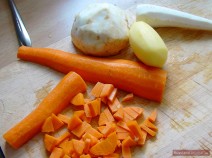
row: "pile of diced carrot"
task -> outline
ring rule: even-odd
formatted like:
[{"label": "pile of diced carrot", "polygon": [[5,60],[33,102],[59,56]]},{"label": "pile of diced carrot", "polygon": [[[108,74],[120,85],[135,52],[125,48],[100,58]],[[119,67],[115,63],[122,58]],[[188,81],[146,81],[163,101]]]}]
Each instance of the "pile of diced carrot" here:
[{"label": "pile of diced carrot", "polygon": [[[156,109],[141,123],[139,123],[138,118],[143,115],[144,110],[141,107],[129,106],[124,107],[117,97],[117,89],[111,84],[105,84],[98,82],[91,91],[92,99],[86,99],[82,93],[77,94],[70,102],[73,106],[81,107],[81,110],[74,111],[73,115],[71,117],[61,114],[55,115],[53,114],[46,119],[42,127],[42,132],[44,132],[44,142],[46,149],[50,154],[50,158],[89,158],[93,157],[114,158],[118,158],[122,155],[123,158],[131,158],[131,147],[136,146],[142,146],[146,143],[147,135],[151,137],[156,135],[157,130],[158,130],[154,123],[156,119],[157,113]],[[53,136],[53,133],[64,127],[67,127],[65,132],[58,137]],[[131,93],[122,98],[122,102],[133,100],[133,94]],[[98,126],[92,126],[91,123],[92,120],[98,120]]]}]

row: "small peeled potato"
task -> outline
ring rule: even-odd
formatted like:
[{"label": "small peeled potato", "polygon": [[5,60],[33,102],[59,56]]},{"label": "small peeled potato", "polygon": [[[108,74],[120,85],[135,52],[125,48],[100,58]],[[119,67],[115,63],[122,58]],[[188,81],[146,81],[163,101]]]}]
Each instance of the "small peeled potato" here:
[{"label": "small peeled potato", "polygon": [[129,34],[129,39],[130,45],[132,48],[135,54],[138,58],[140,60],[147,65],[162,68],[165,63],[167,59],[168,50],[165,44],[157,32],[149,25],[144,22],[140,21],[138,22],[136,22],[131,26]]}]

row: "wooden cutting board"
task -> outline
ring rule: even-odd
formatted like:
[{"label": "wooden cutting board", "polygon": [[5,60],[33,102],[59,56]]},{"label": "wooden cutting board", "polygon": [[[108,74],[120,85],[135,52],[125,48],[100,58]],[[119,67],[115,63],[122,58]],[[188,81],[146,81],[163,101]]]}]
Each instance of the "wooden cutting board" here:
[{"label": "wooden cutting board", "polygon": [[[169,55],[167,63],[164,69],[168,70],[168,75],[166,87],[163,100],[161,104],[150,101],[137,97],[135,97],[134,101],[129,103],[123,103],[127,106],[133,105],[141,107],[145,110],[144,116],[147,116],[154,108],[158,108],[158,118],[156,123],[159,129],[157,136],[148,140],[145,146],[133,149],[133,158],[150,157],[172,157],[173,150],[178,150],[182,149],[193,150],[197,149],[202,150],[212,150],[212,106],[211,108],[212,100],[212,32],[200,31],[172,28],[161,28],[156,30],[165,41],[169,50]],[[41,100],[45,97],[64,75],[48,68],[32,63],[20,61],[16,61],[0,70],[0,144],[7,158],[23,158],[48,157],[43,144],[43,135],[39,134],[21,148],[17,150],[12,149],[4,140],[1,135],[23,118],[36,107]],[[169,6],[173,8],[189,12],[212,19],[212,12],[209,12],[211,7],[212,2],[204,3],[193,1],[189,6],[182,3],[168,4],[159,4],[165,6]],[[76,53],[77,51],[72,45],[70,36],[48,47]],[[136,60],[130,48],[125,50],[119,55],[114,58],[125,58],[131,60]],[[118,97],[121,98],[127,93],[120,90]],[[88,83],[88,92],[93,84]]]}]

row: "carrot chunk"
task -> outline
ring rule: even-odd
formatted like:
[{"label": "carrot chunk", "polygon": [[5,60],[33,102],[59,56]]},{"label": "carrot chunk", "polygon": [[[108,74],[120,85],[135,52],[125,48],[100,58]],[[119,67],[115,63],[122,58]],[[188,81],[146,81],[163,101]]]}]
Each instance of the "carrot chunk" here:
[{"label": "carrot chunk", "polygon": [[57,116],[63,123],[68,124],[68,123],[70,119],[68,116],[62,114],[58,114]]},{"label": "carrot chunk", "polygon": [[120,121],[124,119],[124,111],[122,107],[118,109],[118,111],[112,116],[118,121]]},{"label": "carrot chunk", "polygon": [[66,154],[61,158],[72,158]]},{"label": "carrot chunk", "polygon": [[155,122],[156,121],[157,113],[157,109],[155,109],[150,115],[148,118],[151,122]]},{"label": "carrot chunk", "polygon": [[85,142],[86,139],[90,140],[90,146],[91,146],[95,145],[98,141],[98,138],[94,136],[93,135],[86,132],[82,137],[82,138]]},{"label": "carrot chunk", "polygon": [[85,101],[84,102],[84,97],[82,93],[78,93],[73,99],[72,97],[71,104],[72,104],[76,106],[79,106],[84,105]]},{"label": "carrot chunk", "polygon": [[58,145],[66,139],[71,137],[71,133],[69,133],[68,131],[66,132],[59,137],[56,145],[58,146]]},{"label": "carrot chunk", "polygon": [[146,119],[143,123],[144,125],[151,129],[155,131],[159,130],[158,129],[153,123],[148,120],[150,119]]},{"label": "carrot chunk", "polygon": [[84,154],[79,157],[81,158],[90,158],[92,157],[88,154],[86,155]]},{"label": "carrot chunk", "polygon": [[122,154],[123,158],[131,158],[132,157],[131,152],[131,150],[129,146],[122,146]]},{"label": "carrot chunk", "polygon": [[43,125],[42,126],[41,132],[49,133],[50,132],[54,132],[54,127],[52,121],[52,117],[48,117],[45,121]]},{"label": "carrot chunk", "polygon": [[78,117],[79,116],[73,115],[70,120],[68,124],[68,129],[71,131],[75,128],[81,125],[82,124],[82,120]]},{"label": "carrot chunk", "polygon": [[111,103],[114,102],[115,99],[117,94],[118,89],[116,88],[115,87],[111,93],[107,98]]},{"label": "carrot chunk", "polygon": [[122,98],[122,102],[125,102],[133,100],[134,96],[133,93],[130,93],[128,94]]},{"label": "carrot chunk", "polygon": [[99,126],[106,125],[107,123],[114,122],[115,121],[113,117],[108,108],[104,109],[104,110],[100,115],[98,122]]},{"label": "carrot chunk", "polygon": [[45,134],[44,137],[44,142],[46,150],[51,152],[56,145],[58,141],[58,139],[54,137],[47,134]]},{"label": "carrot chunk", "polygon": [[104,85],[101,92],[100,96],[101,98],[108,97],[111,93],[113,91],[114,87],[112,84],[104,84]]},{"label": "carrot chunk", "polygon": [[102,138],[103,135],[95,129],[94,128],[90,126],[90,128],[89,126],[86,130],[86,133],[90,134],[94,136],[99,139]]},{"label": "carrot chunk", "polygon": [[110,134],[116,130],[116,125],[114,123],[110,123],[106,125],[105,128],[103,128],[101,132],[103,135],[103,137],[106,137]]},{"label": "carrot chunk", "polygon": [[90,127],[92,126],[85,121],[83,121],[82,124],[81,124],[72,130],[72,133],[79,138],[81,138],[83,134],[84,134],[89,127]]},{"label": "carrot chunk", "polygon": [[100,114],[101,105],[101,101],[100,98],[98,98],[88,103],[88,106],[91,116],[94,117]]},{"label": "carrot chunk", "polygon": [[56,115],[52,113],[51,118],[52,116],[52,122],[54,127],[54,131],[55,131],[61,128],[64,124]]},{"label": "carrot chunk", "polygon": [[120,107],[122,107],[122,106],[118,99],[116,97],[114,101],[114,102],[111,103],[110,101],[108,104],[108,106],[111,112],[113,113],[117,112]]},{"label": "carrot chunk", "polygon": [[72,156],[70,155],[74,152],[73,143],[71,140],[63,142],[58,146],[63,149],[64,153],[68,155],[68,156]]},{"label": "carrot chunk", "polygon": [[72,139],[73,147],[74,147],[74,151],[79,155],[81,155],[82,154],[85,147],[85,145],[84,141],[80,140]]},{"label": "carrot chunk", "polygon": [[91,154],[98,156],[108,155],[114,153],[115,150],[117,145],[117,137],[116,132],[111,133],[106,139],[105,139],[93,146],[90,150]]},{"label": "carrot chunk", "polygon": [[88,103],[84,104],[84,109],[86,117],[90,117],[91,119],[92,115],[90,109],[88,105]]},{"label": "carrot chunk", "polygon": [[122,144],[123,146],[128,147],[135,146],[136,144],[136,142],[129,136],[128,136],[123,140]]},{"label": "carrot chunk", "polygon": [[137,122],[138,121],[130,121],[126,123],[128,124],[127,125],[131,132],[134,136],[134,138],[139,140],[140,141],[144,140],[143,139],[142,131],[141,130]]},{"label": "carrot chunk", "polygon": [[60,148],[55,147],[52,152],[49,158],[62,158],[64,154],[63,150]]},{"label": "carrot chunk", "polygon": [[156,132],[152,130],[143,124],[142,124],[139,126],[149,134],[152,136],[155,136],[156,134]]},{"label": "carrot chunk", "polygon": [[104,156],[102,157],[105,158],[119,158],[120,157],[118,153],[112,153],[112,154]]},{"label": "carrot chunk", "polygon": [[102,90],[104,86],[104,84],[100,82],[97,82],[96,84],[91,91],[91,94],[95,97],[97,98],[100,97]]}]

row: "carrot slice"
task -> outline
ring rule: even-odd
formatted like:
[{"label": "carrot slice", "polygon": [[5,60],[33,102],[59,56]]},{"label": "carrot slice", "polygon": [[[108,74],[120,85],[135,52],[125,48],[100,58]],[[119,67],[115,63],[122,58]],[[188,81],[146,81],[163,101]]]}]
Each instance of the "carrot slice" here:
[{"label": "carrot slice", "polygon": [[44,142],[46,150],[51,152],[56,145],[58,141],[58,139],[50,135],[46,134],[44,136]]},{"label": "carrot slice", "polygon": [[52,116],[52,122],[54,127],[54,131],[55,131],[61,128],[64,124],[56,115],[52,113],[51,118]]},{"label": "carrot slice", "polygon": [[147,137],[147,132],[145,130],[141,129],[141,131],[143,138],[142,140],[138,140],[138,143],[137,141],[138,145],[144,145]]},{"label": "carrot slice", "polygon": [[153,123],[148,120],[150,119],[146,119],[143,123],[144,125],[151,129],[155,131],[159,130],[158,129]]},{"label": "carrot slice", "polygon": [[117,137],[116,132],[111,133],[106,139],[105,139],[98,143],[92,147],[91,148],[90,150],[91,154],[98,156],[108,155],[114,153],[115,150],[117,145]]},{"label": "carrot slice", "polygon": [[90,126],[90,128],[89,126],[86,130],[86,133],[90,134],[94,136],[99,139],[102,138],[103,135],[95,129],[94,128]]},{"label": "carrot slice", "polygon": [[100,82],[97,82],[91,91],[91,94],[95,97],[97,98],[100,97],[102,90],[104,86],[104,84]]},{"label": "carrot slice", "polygon": [[59,137],[56,145],[57,146],[66,139],[71,137],[71,133],[69,133],[68,131],[66,132]]},{"label": "carrot slice", "polygon": [[118,126],[128,131],[130,131],[130,130],[127,125],[126,122],[120,121],[118,123],[117,121],[117,126]]},{"label": "carrot slice", "polygon": [[89,152],[91,145],[91,140],[89,139],[85,139],[84,142],[85,145],[83,153],[84,152],[85,153],[89,153]]},{"label": "carrot slice", "polygon": [[62,157],[65,158],[72,158],[66,154]]},{"label": "carrot slice", "polygon": [[28,141],[34,136],[41,131],[41,128],[44,122],[52,113],[57,114],[61,112],[63,110],[69,105],[69,101],[78,93],[80,92],[84,92],[86,89],[86,85],[82,78],[77,74],[74,72],[69,72],[60,82],[35,109],[26,117],[20,122],[8,131],[3,135],[4,139],[14,148],[18,148]]},{"label": "carrot slice", "polygon": [[85,143],[81,140],[72,139],[73,147],[74,147],[74,151],[79,155],[81,155],[82,154],[85,147]]},{"label": "carrot slice", "polygon": [[155,122],[156,121],[157,113],[157,109],[154,109],[154,110],[150,115],[148,118],[151,122]]},{"label": "carrot slice", "polygon": [[90,158],[92,157],[88,154],[86,155],[84,154],[79,157],[81,158]]},{"label": "carrot slice", "polygon": [[122,98],[122,102],[125,102],[133,100],[134,96],[133,93],[130,93],[128,94]]},{"label": "carrot slice", "polygon": [[133,135],[134,135],[135,139],[138,139],[138,141],[142,141],[143,139],[142,131],[141,130],[137,122],[138,121],[130,121],[126,123],[128,124],[127,125]]},{"label": "carrot slice", "polygon": [[82,124],[81,124],[75,128],[71,131],[73,134],[79,138],[81,138],[84,133],[87,132],[87,129],[90,129],[88,128],[92,126],[85,121],[83,121]]},{"label": "carrot slice", "polygon": [[106,122],[109,123],[110,122],[114,122],[115,121],[111,113],[107,107],[103,112],[104,112],[106,116],[108,121]]},{"label": "carrot slice", "polygon": [[100,114],[101,104],[101,99],[99,98],[96,99],[88,103],[88,107],[90,111],[91,116],[94,117]]},{"label": "carrot slice", "polygon": [[66,141],[61,143],[59,146],[59,147],[63,149],[64,153],[68,155],[68,156],[72,156],[70,155],[74,152],[73,143],[70,139],[70,141]]},{"label": "carrot slice", "polygon": [[85,101],[84,102],[84,97],[82,93],[78,93],[75,97],[72,98],[71,103],[72,104],[76,106],[79,106],[84,105]]},{"label": "carrot slice", "polygon": [[73,115],[70,120],[68,124],[68,129],[71,131],[75,128],[81,125],[82,124],[82,120],[76,115]]},{"label": "carrot slice", "polygon": [[112,84],[104,84],[104,85],[101,92],[100,96],[101,98],[108,97],[111,93],[113,91],[114,87]]},{"label": "carrot slice", "polygon": [[84,109],[86,117],[90,117],[91,119],[92,115],[90,109],[88,105],[88,103],[84,104]]},{"label": "carrot slice", "polygon": [[118,140],[123,140],[130,135],[129,132],[117,132],[117,136]]},{"label": "carrot slice", "polygon": [[131,158],[132,157],[131,152],[131,150],[129,146],[122,146],[122,154],[123,158]]},{"label": "carrot slice", "polygon": [[115,99],[117,94],[118,89],[116,88],[115,87],[111,93],[107,98],[110,102],[114,102]]},{"label": "carrot slice", "polygon": [[60,148],[55,147],[52,152],[49,158],[62,158],[64,154],[63,150]]},{"label": "carrot slice", "polygon": [[62,114],[58,114],[57,116],[63,123],[68,124],[68,123],[70,120],[71,119],[67,116]]},{"label": "carrot slice", "polygon": [[103,137],[106,137],[110,134],[116,130],[116,125],[113,123],[109,123],[104,127],[106,128],[103,128],[101,132],[103,135]]},{"label": "carrot slice", "polygon": [[124,111],[122,107],[118,109],[118,111],[112,116],[118,121],[120,121],[124,119]]},{"label": "carrot slice", "polygon": [[126,147],[129,147],[137,145],[136,144],[136,142],[129,136],[128,136],[122,141],[122,145]]},{"label": "carrot slice", "polygon": [[97,137],[94,136],[86,132],[82,137],[83,140],[85,141],[87,139],[91,140],[90,141],[90,146],[91,146],[95,145],[98,141]]},{"label": "carrot slice", "polygon": [[119,158],[120,157],[118,153],[112,153],[112,154],[104,156],[102,157],[105,158]]},{"label": "carrot slice", "polygon": [[139,126],[149,134],[152,136],[155,136],[156,134],[156,132],[152,130],[143,124],[142,124]]},{"label": "carrot slice", "polygon": [[74,114],[75,115],[79,117],[82,121],[87,121],[85,122],[90,123],[92,118],[90,117],[86,117],[85,111],[83,110],[78,110],[80,111],[75,111]]},{"label": "carrot slice", "polygon": [[113,113],[117,112],[120,107],[122,107],[122,106],[118,99],[116,97],[114,101],[114,102],[111,103],[110,101],[108,104],[108,106],[111,112]]},{"label": "carrot slice", "polygon": [[52,121],[52,117],[48,117],[45,121],[43,125],[42,126],[41,132],[49,133],[50,132],[54,132],[54,127]]},{"label": "carrot slice", "polygon": [[107,109],[103,109],[105,110],[100,114],[98,122],[99,126],[106,125],[108,123],[114,122],[115,121],[113,117],[108,108],[105,108]]}]

